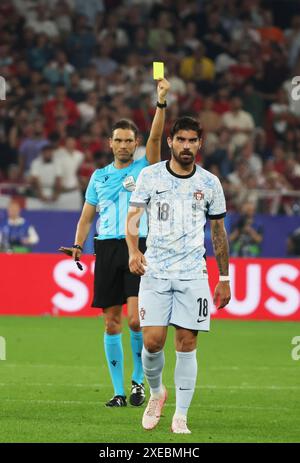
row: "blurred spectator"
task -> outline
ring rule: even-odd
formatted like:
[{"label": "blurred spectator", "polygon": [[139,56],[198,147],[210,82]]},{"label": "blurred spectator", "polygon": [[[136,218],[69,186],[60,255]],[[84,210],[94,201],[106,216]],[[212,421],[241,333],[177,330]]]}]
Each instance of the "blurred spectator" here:
[{"label": "blurred spectator", "polygon": [[59,34],[58,27],[57,29],[56,23],[51,16],[50,11],[46,8],[44,4],[37,3],[35,7],[35,11],[27,21],[26,26],[32,29],[36,33],[44,33],[49,38],[56,38]]},{"label": "blurred spectator", "polygon": [[[96,44],[96,39],[93,33],[89,30],[86,17],[84,16],[79,16],[75,18],[75,23],[74,28],[72,32],[68,37],[65,44],[69,59],[71,64],[78,70],[86,67],[90,64]],[[83,2],[87,5],[88,2]]]},{"label": "blurred spectator", "polygon": [[[36,41],[33,41],[32,45],[27,47],[28,62],[31,68],[39,71],[43,71],[46,66],[53,55],[53,50],[51,46],[48,41],[47,35],[43,31],[37,36]],[[28,31],[32,31],[32,29],[27,29],[27,35]]]},{"label": "blurred spectator", "polygon": [[98,101],[98,97],[96,92],[90,92],[87,97],[86,100],[78,104],[77,106],[81,117],[82,127],[86,127],[95,117],[97,112]]},{"label": "blurred spectator", "polygon": [[48,132],[53,132],[56,128],[57,118],[61,117],[65,119],[65,122],[67,126],[75,125],[80,116],[79,112],[75,103],[71,99],[67,97],[66,92],[66,87],[62,84],[56,85],[56,97],[46,102],[43,108],[44,115],[46,120],[46,128]]},{"label": "blurred spectator", "polygon": [[61,189],[61,180],[62,174],[60,165],[57,160],[53,159],[53,146],[49,144],[42,148],[41,153],[31,164],[30,175],[30,181],[35,197],[43,203],[43,207],[47,207],[48,204],[53,204],[58,199]]},{"label": "blurred spectator", "polygon": [[65,207],[65,209],[74,210],[79,210],[82,205],[82,200],[80,190],[80,184],[78,175],[79,169],[84,159],[84,156],[82,152],[76,149],[76,141],[74,137],[68,136],[65,142],[65,146],[54,151],[54,160],[59,165],[62,175],[61,179],[62,187],[62,192],[59,198],[58,202],[61,208]]},{"label": "blurred spectator", "polygon": [[223,115],[223,125],[230,130],[232,137],[231,142],[233,147],[237,148],[245,144],[248,140],[250,135],[252,135],[255,125],[252,116],[247,112],[242,109],[242,103],[241,98],[236,96],[231,99],[231,110],[227,112]]},{"label": "blurred spectator", "polygon": [[290,256],[300,256],[300,227],[296,229],[289,235],[289,236],[287,240],[287,254]]},{"label": "blurred spectator", "polygon": [[295,65],[299,56],[300,50],[300,15],[295,15],[291,20],[291,28],[285,31],[285,35],[287,42],[288,52],[289,56],[288,61],[289,66],[292,70]]},{"label": "blurred spectator", "polygon": [[115,43],[116,47],[120,47],[120,48],[128,46],[129,42],[128,37],[126,32],[123,28],[119,27],[120,20],[118,15],[114,12],[109,14],[106,21],[106,28],[102,29],[99,35],[98,34],[98,39],[99,43],[104,42],[108,36],[115,36]]},{"label": "blurred spectator", "polygon": [[222,24],[220,15],[219,11],[215,10],[208,13],[207,18],[203,27],[203,38],[206,49],[207,55],[209,58],[214,59],[221,53],[226,49],[226,45],[229,41],[229,37],[227,32]]},{"label": "blurred spectator", "polygon": [[[96,65],[90,64],[83,72],[83,76],[80,80],[80,88],[83,92],[87,92],[92,91],[95,89],[97,77],[98,77]],[[73,85],[75,89],[75,91],[78,91],[77,83],[76,80],[74,85],[73,78],[74,75],[78,76],[78,74],[74,73],[71,77],[70,90],[71,93]],[[70,94],[70,98],[74,99],[74,101],[78,102],[78,100],[73,98]],[[82,98],[81,101],[83,100]]]},{"label": "blurred spectator", "polygon": [[244,110],[252,116],[254,123],[256,127],[264,127],[265,107],[265,103],[261,95],[256,91],[252,82],[251,81],[247,81],[244,86],[242,91],[241,96],[242,101]]},{"label": "blurred spectator", "polygon": [[263,230],[262,226],[256,218],[255,216],[256,212],[255,204],[251,202],[247,202],[243,204],[241,211],[241,215],[238,221],[234,226],[229,236],[229,240],[231,249],[231,256],[236,257],[256,257],[260,255],[261,251],[261,245],[263,238]]},{"label": "blurred spectator", "polygon": [[279,44],[283,44],[285,39],[284,40],[284,35],[282,30],[278,27],[274,26],[273,19],[273,14],[271,10],[267,9],[264,9],[262,15],[263,23],[261,28],[258,29],[261,38],[261,42],[262,41],[273,43],[272,42]]},{"label": "blurred spectator", "polygon": [[230,93],[229,88],[222,86],[218,88],[216,96],[214,105],[214,109],[218,114],[222,115],[228,111],[230,110],[230,104],[229,95]]},{"label": "blurred spectator", "polygon": [[171,17],[169,13],[165,11],[160,13],[155,26],[150,29],[148,39],[148,44],[151,49],[156,50],[162,48],[168,47],[173,45],[175,41],[174,36],[172,30],[172,24]]},{"label": "blurred spectator", "polygon": [[239,159],[245,160],[246,161],[250,171],[250,173],[258,177],[261,173],[263,164],[260,158],[254,151],[253,142],[249,140],[248,142],[243,145],[240,149],[238,153]]},{"label": "blurred spectator", "polygon": [[89,0],[88,2],[85,0],[74,0],[74,4],[76,13],[83,16],[87,18],[90,26],[94,26],[98,14],[99,14],[103,13],[105,9],[105,2],[102,0]]},{"label": "blurred spectator", "polygon": [[254,151],[259,155],[263,162],[264,161],[268,159],[272,156],[272,152],[270,147],[268,146],[267,142],[267,138],[265,130],[261,128],[257,128],[255,131],[254,136]]},{"label": "blurred spectator", "polygon": [[230,145],[230,134],[228,130],[223,128],[220,132],[218,141],[216,149],[211,152],[211,154],[204,159],[204,168],[210,170],[212,165],[218,166],[220,173],[223,178],[227,177],[234,169],[233,155],[233,151]]},{"label": "blurred spectator", "polygon": [[274,146],[273,151],[273,160],[274,162],[273,169],[280,174],[284,173],[286,169],[286,156],[283,147],[281,143],[278,143]]},{"label": "blurred spectator", "polygon": [[290,111],[288,99],[285,91],[282,87],[277,92],[275,100],[270,106],[269,111],[268,118],[271,128],[275,132],[272,137],[277,136],[283,138],[286,131],[290,123],[293,124],[295,117]]},{"label": "blurred spectator", "polygon": [[32,123],[27,124],[26,131],[26,137],[20,145],[19,150],[19,161],[20,175],[22,176],[27,174],[29,170],[30,166],[32,162],[39,154],[43,146],[45,146],[48,142],[47,138],[45,137],[43,124],[41,120],[36,120]]},{"label": "blurred spectator", "polygon": [[5,135],[4,131],[0,130],[0,135],[0,181],[6,178],[7,178],[9,166],[16,163],[17,161],[17,151],[11,147],[11,145],[8,141],[6,136]]},{"label": "blurred spectator", "polygon": [[214,62],[209,58],[205,54],[205,47],[201,43],[194,51],[192,55],[185,58],[181,61],[180,68],[180,74],[182,78],[187,80],[191,79],[198,80],[213,80],[215,73]]},{"label": "blurred spectator", "polygon": [[94,64],[96,68],[98,75],[106,77],[111,75],[117,70],[118,66],[117,62],[111,57],[113,46],[112,42],[107,40],[107,41],[103,42],[99,49],[96,57],[92,59],[92,64]]},{"label": "blurred spectator", "polygon": [[204,99],[203,104],[203,108],[200,115],[200,121],[203,129],[205,133],[214,132],[218,132],[221,127],[222,123],[222,119],[220,115],[213,109],[214,107],[214,101],[213,97],[209,96],[208,96]]},{"label": "blurred spectator", "polygon": [[32,247],[39,242],[39,237],[33,225],[27,222],[25,218],[21,217],[21,208],[17,200],[12,199],[7,208],[7,217],[4,222],[0,224],[0,246],[1,252],[5,252],[26,253],[31,251]]},{"label": "blurred spectator", "polygon": [[43,73],[47,81],[49,81],[53,85],[59,84],[57,83],[64,84],[67,88],[69,85],[71,75],[74,71],[74,67],[69,63],[68,63],[66,54],[62,51],[58,51],[56,54],[55,59],[48,64],[45,69]]},{"label": "blurred spectator", "polygon": [[69,83],[68,88],[67,96],[76,103],[79,103],[85,100],[86,96],[86,95],[85,91],[83,91],[81,83],[80,75],[76,72],[75,72],[71,74]]}]

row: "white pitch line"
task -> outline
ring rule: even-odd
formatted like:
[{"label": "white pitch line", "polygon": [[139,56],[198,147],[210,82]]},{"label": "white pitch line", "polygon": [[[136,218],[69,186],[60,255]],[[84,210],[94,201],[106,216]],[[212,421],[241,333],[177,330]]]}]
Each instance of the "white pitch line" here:
[{"label": "white pitch line", "polygon": [[[210,389],[231,390],[300,390],[300,386],[290,386],[272,385],[266,386],[244,385],[221,386],[217,385],[198,385],[194,388],[198,389],[202,389],[206,390]],[[62,383],[46,383],[34,382],[32,383],[22,383],[21,386],[34,387],[62,387],[89,388],[111,388],[110,384],[94,383],[70,383],[66,384]],[[8,387],[16,385],[20,386],[20,382],[1,382],[0,387]],[[165,385],[169,389],[175,389],[175,385]]]},{"label": "white pitch line", "polygon": [[[101,402],[97,401],[90,401],[68,400],[41,400],[33,399],[1,399],[0,402],[10,402],[33,403],[39,404],[70,405],[95,405],[102,406]],[[218,409],[222,408],[227,409],[262,410],[278,411],[283,410],[294,410],[294,408],[282,407],[271,407],[249,406],[238,406],[224,405],[222,404],[218,405],[196,404],[191,406],[193,408],[212,409]],[[164,407],[173,407],[177,404],[175,403],[166,403]]]},{"label": "white pitch line", "polygon": [[[237,366],[224,366],[220,367],[208,366],[202,366],[204,370],[223,371],[236,371],[259,370],[263,371],[268,370],[288,370],[295,369],[298,365],[293,364],[288,366],[276,366],[278,365],[270,366],[260,366],[254,367],[247,366],[244,368]],[[6,362],[0,362],[0,367],[13,368],[54,368],[91,369],[99,369],[99,366],[76,365],[42,364],[37,364],[23,363],[15,364]]]}]

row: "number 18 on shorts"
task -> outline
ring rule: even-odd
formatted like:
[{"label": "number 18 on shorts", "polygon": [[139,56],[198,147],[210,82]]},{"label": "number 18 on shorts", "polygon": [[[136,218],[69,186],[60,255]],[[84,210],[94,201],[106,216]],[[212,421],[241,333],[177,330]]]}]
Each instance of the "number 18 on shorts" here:
[{"label": "number 18 on shorts", "polygon": [[210,325],[210,310],[212,302],[209,286],[207,278],[193,280],[165,279],[143,276],[141,280],[139,294],[139,314],[141,326],[163,326],[174,325],[191,330],[204,331],[209,331]]}]

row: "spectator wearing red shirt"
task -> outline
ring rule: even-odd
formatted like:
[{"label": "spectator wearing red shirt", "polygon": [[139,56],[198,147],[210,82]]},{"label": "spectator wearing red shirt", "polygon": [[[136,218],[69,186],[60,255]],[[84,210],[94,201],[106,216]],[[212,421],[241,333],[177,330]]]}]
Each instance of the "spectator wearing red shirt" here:
[{"label": "spectator wearing red shirt", "polygon": [[78,120],[80,116],[79,112],[75,103],[71,99],[66,96],[66,90],[65,86],[60,84],[56,88],[56,97],[52,99],[45,103],[43,110],[46,121],[46,129],[48,132],[52,132],[56,129],[56,125],[57,109],[62,107],[65,111],[66,117],[66,122],[67,126],[71,126],[75,125]]},{"label": "spectator wearing red shirt", "polygon": [[221,115],[230,110],[231,108],[229,99],[230,93],[228,88],[226,87],[220,87],[217,93],[217,95],[213,106],[213,110],[217,113]]}]

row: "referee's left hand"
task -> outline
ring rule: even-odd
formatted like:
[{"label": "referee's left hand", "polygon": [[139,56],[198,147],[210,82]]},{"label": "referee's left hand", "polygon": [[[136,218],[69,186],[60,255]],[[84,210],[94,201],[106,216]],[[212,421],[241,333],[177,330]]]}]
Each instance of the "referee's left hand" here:
[{"label": "referee's left hand", "polygon": [[145,257],[143,253],[138,250],[132,254],[129,255],[129,266],[130,272],[136,275],[142,276],[145,272],[145,268],[143,267],[147,265]]}]

